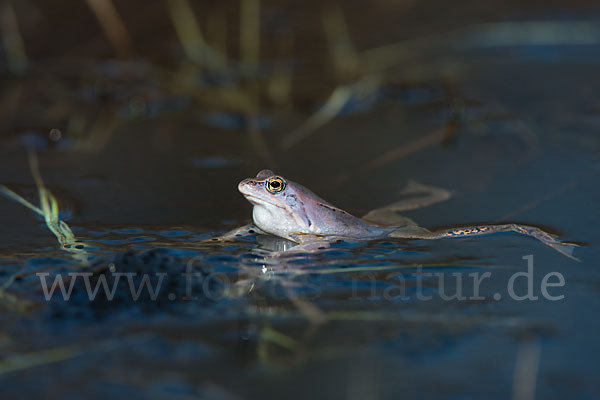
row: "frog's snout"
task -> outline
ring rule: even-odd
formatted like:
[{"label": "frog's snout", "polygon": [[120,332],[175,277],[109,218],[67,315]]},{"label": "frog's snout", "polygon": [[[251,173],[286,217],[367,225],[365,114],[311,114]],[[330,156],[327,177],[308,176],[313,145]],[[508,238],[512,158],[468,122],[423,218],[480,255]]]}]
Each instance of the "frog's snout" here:
[{"label": "frog's snout", "polygon": [[243,180],[238,184],[238,190],[242,193],[246,193],[244,192],[248,191],[248,188],[256,186],[257,182],[250,178],[248,178]]}]

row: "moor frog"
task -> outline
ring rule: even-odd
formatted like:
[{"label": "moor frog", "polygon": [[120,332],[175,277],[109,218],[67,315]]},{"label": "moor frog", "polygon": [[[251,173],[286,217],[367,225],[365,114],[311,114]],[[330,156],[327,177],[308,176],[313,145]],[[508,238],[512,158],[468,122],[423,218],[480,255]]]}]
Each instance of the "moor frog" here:
[{"label": "moor frog", "polygon": [[433,239],[467,237],[502,232],[515,232],[533,237],[570,258],[577,259],[572,255],[574,244],[561,242],[539,228],[516,224],[497,224],[470,226],[437,231],[430,231],[419,226],[410,219],[400,216],[397,212],[418,208],[449,198],[451,194],[446,190],[413,183],[405,190],[404,194],[427,194],[421,198],[404,200],[370,212],[361,218],[356,217],[322,199],[308,189],[268,170],[261,170],[256,177],[245,179],[239,183],[238,189],[253,206],[253,224],[237,229],[220,238],[227,239],[248,232],[266,233],[295,242],[305,249],[327,246],[329,242],[341,239],[364,240],[387,238]]}]

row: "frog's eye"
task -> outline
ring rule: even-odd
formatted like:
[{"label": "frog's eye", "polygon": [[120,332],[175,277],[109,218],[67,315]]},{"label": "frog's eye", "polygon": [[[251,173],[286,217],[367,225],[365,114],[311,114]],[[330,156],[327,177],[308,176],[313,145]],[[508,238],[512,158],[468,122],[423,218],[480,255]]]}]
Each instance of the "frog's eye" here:
[{"label": "frog's eye", "polygon": [[266,187],[269,192],[272,193],[276,193],[280,192],[284,190],[286,186],[286,181],[279,177],[273,177],[269,179],[268,179],[266,183]]}]

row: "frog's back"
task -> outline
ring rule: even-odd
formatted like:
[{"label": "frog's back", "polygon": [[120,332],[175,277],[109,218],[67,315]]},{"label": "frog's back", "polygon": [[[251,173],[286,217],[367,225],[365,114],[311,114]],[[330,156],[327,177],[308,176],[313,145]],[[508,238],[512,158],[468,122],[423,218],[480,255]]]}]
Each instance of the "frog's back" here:
[{"label": "frog's back", "polygon": [[303,232],[318,235],[347,237],[361,239],[379,237],[385,236],[391,229],[374,224],[368,223],[343,210],[324,200],[308,189],[298,183],[290,182],[299,202],[305,213],[308,227],[308,232]]}]

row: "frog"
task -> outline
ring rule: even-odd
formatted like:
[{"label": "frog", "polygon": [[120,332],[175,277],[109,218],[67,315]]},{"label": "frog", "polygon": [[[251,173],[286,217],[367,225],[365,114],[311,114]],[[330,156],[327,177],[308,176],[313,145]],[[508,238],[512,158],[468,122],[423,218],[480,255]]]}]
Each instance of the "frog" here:
[{"label": "frog", "polygon": [[359,218],[326,201],[307,188],[268,169],[262,169],[255,177],[242,180],[238,185],[238,190],[253,207],[252,212],[253,223],[231,231],[215,240],[228,240],[248,234],[258,234],[271,235],[297,244],[291,248],[300,251],[328,248],[331,243],[341,240],[352,240],[365,241],[383,239],[420,239],[429,240],[451,238],[465,238],[503,232],[511,232],[532,237],[575,261],[579,261],[572,253],[577,244],[562,242],[553,235],[537,227],[513,223],[466,226],[432,231],[420,226],[412,220],[399,214],[404,211],[425,207],[450,198],[453,194],[448,190],[411,181],[401,194],[413,196],[374,210]]}]

